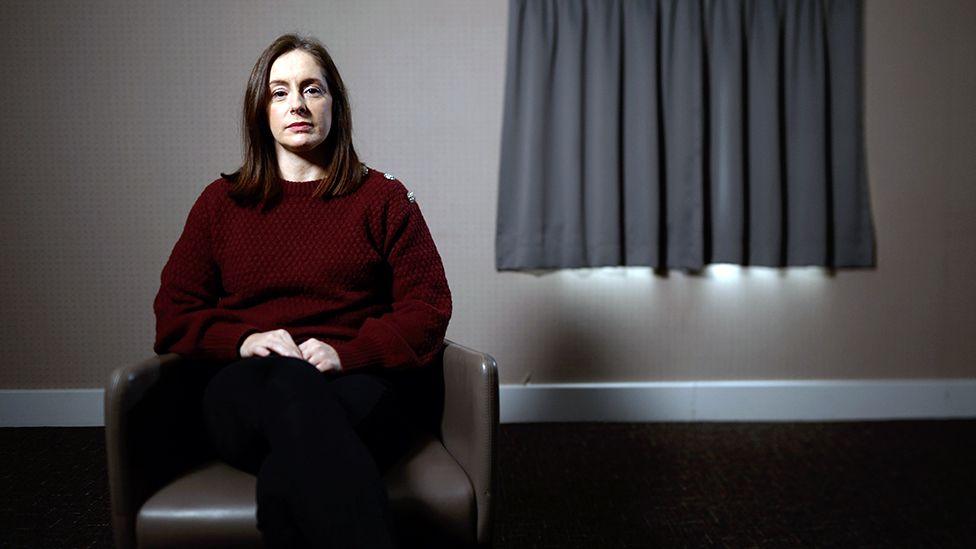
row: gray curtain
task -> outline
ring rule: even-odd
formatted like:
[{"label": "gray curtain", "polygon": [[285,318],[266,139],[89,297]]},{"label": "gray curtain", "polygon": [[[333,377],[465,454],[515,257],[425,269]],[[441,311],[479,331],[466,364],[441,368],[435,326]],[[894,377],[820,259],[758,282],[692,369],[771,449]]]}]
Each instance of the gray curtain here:
[{"label": "gray curtain", "polygon": [[859,0],[510,0],[509,28],[496,241],[496,267],[500,270],[625,265],[697,270],[709,263],[779,266],[810,265],[861,267],[874,265],[874,236],[867,193],[862,124],[862,6]]}]

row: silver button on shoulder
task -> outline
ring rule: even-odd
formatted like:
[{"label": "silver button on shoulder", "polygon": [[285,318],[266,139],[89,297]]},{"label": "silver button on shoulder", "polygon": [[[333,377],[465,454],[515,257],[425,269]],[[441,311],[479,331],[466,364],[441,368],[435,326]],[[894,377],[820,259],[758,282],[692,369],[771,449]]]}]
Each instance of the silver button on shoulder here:
[{"label": "silver button on shoulder", "polygon": [[384,173],[384,177],[389,180],[394,180],[395,178],[396,177],[389,173]]},{"label": "silver button on shoulder", "polygon": [[408,202],[413,203],[417,202],[413,191],[408,191],[407,194],[407,198]]}]

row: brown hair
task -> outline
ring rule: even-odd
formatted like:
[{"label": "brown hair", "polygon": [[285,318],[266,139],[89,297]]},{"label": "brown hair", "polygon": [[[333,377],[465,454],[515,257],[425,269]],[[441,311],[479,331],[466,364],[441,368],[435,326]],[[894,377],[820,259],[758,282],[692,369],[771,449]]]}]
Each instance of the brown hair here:
[{"label": "brown hair", "polygon": [[355,190],[361,182],[363,174],[359,159],[352,143],[352,127],[350,107],[346,90],[335,64],[325,47],[316,39],[287,33],[279,37],[263,51],[253,67],[244,93],[242,134],[243,144],[243,164],[235,173],[220,175],[235,183],[229,193],[235,200],[250,205],[260,202],[272,202],[282,194],[273,136],[269,127],[267,109],[270,99],[268,84],[271,66],[278,57],[293,50],[301,50],[315,58],[325,74],[327,86],[333,100],[331,129],[323,145],[327,156],[328,174],[313,192],[316,198],[338,196]]}]

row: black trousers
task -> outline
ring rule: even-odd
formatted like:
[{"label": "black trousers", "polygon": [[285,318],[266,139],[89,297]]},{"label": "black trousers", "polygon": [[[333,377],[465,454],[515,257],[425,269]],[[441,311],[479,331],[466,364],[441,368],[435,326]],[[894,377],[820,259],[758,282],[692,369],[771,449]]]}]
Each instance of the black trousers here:
[{"label": "black trousers", "polygon": [[406,412],[395,383],[381,372],[321,373],[308,361],[276,355],[246,358],[223,366],[208,382],[202,402],[208,436],[218,457],[233,466],[256,475],[257,526],[267,547],[395,548],[396,531],[390,514],[382,473],[409,449],[421,431]]}]

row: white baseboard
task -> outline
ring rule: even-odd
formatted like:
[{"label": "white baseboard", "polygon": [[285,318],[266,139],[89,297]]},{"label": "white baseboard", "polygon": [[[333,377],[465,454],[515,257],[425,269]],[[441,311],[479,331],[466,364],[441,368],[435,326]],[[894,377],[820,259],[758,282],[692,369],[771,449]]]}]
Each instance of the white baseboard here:
[{"label": "white baseboard", "polygon": [[0,390],[0,427],[70,426],[104,426],[104,418],[103,389],[53,389],[51,390]]},{"label": "white baseboard", "polygon": [[[976,418],[976,379],[962,379],[733,381],[501,385],[500,390],[500,419],[502,423],[539,422],[655,422],[732,421],[834,421],[956,418]],[[67,389],[63,390],[0,390],[0,427],[63,426],[104,426],[103,389]]]},{"label": "white baseboard", "polygon": [[619,422],[766,421],[829,421],[958,418],[976,418],[976,379],[961,379],[847,380],[775,380],[509,385],[500,386],[500,418],[503,423],[528,422],[571,422],[594,421]]}]

